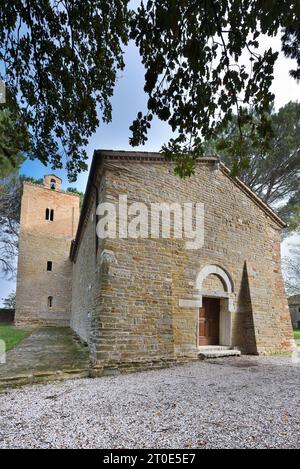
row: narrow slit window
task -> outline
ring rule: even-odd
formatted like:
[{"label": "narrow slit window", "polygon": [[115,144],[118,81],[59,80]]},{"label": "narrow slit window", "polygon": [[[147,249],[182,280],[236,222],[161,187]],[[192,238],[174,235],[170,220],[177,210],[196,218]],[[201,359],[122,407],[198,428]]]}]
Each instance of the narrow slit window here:
[{"label": "narrow slit window", "polygon": [[50,309],[53,305],[53,298],[54,297],[50,296],[48,298],[48,306]]},{"label": "narrow slit window", "polygon": [[53,267],[52,261],[48,261],[47,264],[47,271],[50,271],[51,273],[52,269],[52,265]]},{"label": "narrow slit window", "polygon": [[50,221],[54,221],[54,211],[55,210],[51,209],[50,214]]},{"label": "narrow slit window", "polygon": [[48,207],[46,210],[45,218],[46,220],[50,220],[50,211]]}]

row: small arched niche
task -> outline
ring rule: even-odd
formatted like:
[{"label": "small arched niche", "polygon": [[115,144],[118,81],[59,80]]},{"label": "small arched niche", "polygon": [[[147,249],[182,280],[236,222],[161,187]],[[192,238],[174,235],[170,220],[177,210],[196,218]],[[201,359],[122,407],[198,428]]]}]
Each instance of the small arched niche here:
[{"label": "small arched niche", "polygon": [[225,285],[223,279],[218,276],[218,275],[213,274],[209,274],[203,281],[202,285],[202,289],[206,291],[219,291],[223,293],[227,292],[226,291],[226,283]]}]

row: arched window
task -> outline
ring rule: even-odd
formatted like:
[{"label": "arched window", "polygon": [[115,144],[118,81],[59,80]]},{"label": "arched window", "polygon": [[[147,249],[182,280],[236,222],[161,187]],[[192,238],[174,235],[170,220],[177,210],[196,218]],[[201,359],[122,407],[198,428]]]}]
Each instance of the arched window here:
[{"label": "arched window", "polygon": [[57,189],[56,188],[56,180],[55,179],[51,179],[50,184],[50,188],[53,190]]},{"label": "arched window", "polygon": [[53,298],[54,297],[50,296],[48,298],[48,306],[50,309],[53,305]]},{"label": "arched window", "polygon": [[47,208],[46,210],[45,219],[48,221],[54,221],[54,210],[52,209]]}]

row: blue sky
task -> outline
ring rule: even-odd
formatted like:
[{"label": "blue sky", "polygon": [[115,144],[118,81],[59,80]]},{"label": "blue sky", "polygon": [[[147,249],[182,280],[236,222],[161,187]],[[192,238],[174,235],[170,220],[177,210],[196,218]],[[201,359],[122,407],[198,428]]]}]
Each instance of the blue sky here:
[{"label": "blue sky", "polygon": [[[95,149],[118,149],[127,150],[132,149],[129,144],[130,126],[138,111],[143,111],[146,107],[146,96],[143,91],[144,81],[144,70],[137,50],[134,44],[130,43],[125,52],[126,69],[119,73],[118,80],[112,101],[113,109],[113,121],[108,125],[101,124],[98,130],[91,139],[87,148],[90,160]],[[275,95],[275,105],[277,109],[291,100],[300,100],[300,85],[290,77],[288,72],[294,65],[293,61],[286,59],[281,53],[275,69],[275,77],[272,88]],[[172,135],[168,125],[155,119],[146,145],[140,148],[145,151],[158,151],[161,147]],[[21,173],[32,177],[39,178],[52,171],[51,168],[47,168],[37,161],[27,161],[22,165]],[[89,172],[79,175],[77,183],[69,184],[64,170],[57,170],[56,174],[64,180],[63,189],[72,186],[84,191]],[[1,298],[5,297],[15,289],[15,282],[8,282],[0,278],[0,306]],[[280,36],[272,39],[266,38],[263,47],[272,47],[276,50],[280,50]],[[292,238],[283,243],[283,254],[288,252],[289,244],[297,242],[298,238]]]},{"label": "blue sky", "polygon": [[[112,101],[113,111],[113,118],[111,124],[108,125],[101,123],[97,132],[91,139],[87,147],[87,151],[91,161],[92,156],[95,149],[117,149],[128,150],[133,149],[129,144],[129,140],[130,132],[129,127],[139,111],[146,109],[147,99],[143,90],[144,84],[144,68],[141,63],[138,51],[132,41],[127,48],[125,55],[126,67],[124,71],[118,72],[118,78],[117,83]],[[149,141],[145,147],[136,147],[134,150],[140,149],[146,151],[159,151],[163,143],[167,141],[171,133],[167,124],[154,119]],[[21,173],[39,178],[48,172],[45,167],[37,161],[26,161],[21,169]],[[77,182],[72,184],[68,183],[65,170],[55,170],[54,172],[64,180],[64,188],[72,186],[84,191],[87,179],[88,172],[79,176]]]}]

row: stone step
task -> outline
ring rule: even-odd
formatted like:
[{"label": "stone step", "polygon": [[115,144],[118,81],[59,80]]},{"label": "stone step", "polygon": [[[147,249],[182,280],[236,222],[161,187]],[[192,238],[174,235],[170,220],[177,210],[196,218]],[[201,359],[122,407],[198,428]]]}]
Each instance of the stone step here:
[{"label": "stone step", "polygon": [[199,346],[198,348],[199,352],[205,351],[203,352],[210,351],[217,351],[232,350],[232,347],[228,346],[217,346],[212,345],[208,346]]},{"label": "stone step", "polygon": [[199,352],[198,357],[200,360],[211,359],[221,358],[230,357],[240,357],[242,353],[238,350],[232,349],[221,349],[223,350],[217,349],[208,349],[204,350],[204,349],[200,351]]}]

